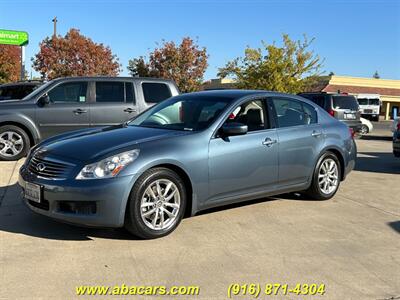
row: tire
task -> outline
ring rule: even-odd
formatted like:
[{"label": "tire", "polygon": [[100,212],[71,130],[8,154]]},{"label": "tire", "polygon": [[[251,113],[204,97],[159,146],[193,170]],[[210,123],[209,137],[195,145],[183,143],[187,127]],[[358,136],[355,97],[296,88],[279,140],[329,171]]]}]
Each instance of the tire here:
[{"label": "tire", "polygon": [[11,125],[0,126],[0,160],[9,161],[13,161],[18,160],[23,157],[26,156],[29,151],[30,147],[30,142],[29,138],[27,134],[24,130],[17,126]]},{"label": "tire", "polygon": [[[134,185],[131,192],[125,219],[125,227],[129,232],[138,237],[144,239],[150,239],[159,238],[167,235],[174,231],[181,221],[184,215],[187,200],[186,189],[183,181],[176,173],[169,169],[165,168],[155,168],[147,171],[142,174]],[[157,183],[158,183],[161,196],[159,198]],[[167,187],[171,183],[170,187],[167,191]],[[168,199],[172,193],[172,198]],[[160,224],[164,220],[163,226]]]},{"label": "tire", "polygon": [[[334,153],[328,151],[321,156],[318,161],[314,170],[313,175],[312,182],[309,189],[304,193],[313,199],[318,200],[327,200],[333,197],[336,193],[339,188],[340,184],[341,175],[341,168],[340,163],[337,157]],[[324,191],[320,185],[319,180],[320,172],[324,173],[323,168],[324,163],[328,164],[328,163],[334,162],[335,166],[336,166],[336,170],[334,174],[336,174],[335,187],[330,190],[328,183],[327,189],[330,191]],[[332,177],[328,175],[329,179],[332,179]],[[325,179],[328,180],[328,178]]]},{"label": "tire", "polygon": [[364,125],[362,125],[360,131],[361,134],[364,135],[369,133],[369,129],[368,126]]}]

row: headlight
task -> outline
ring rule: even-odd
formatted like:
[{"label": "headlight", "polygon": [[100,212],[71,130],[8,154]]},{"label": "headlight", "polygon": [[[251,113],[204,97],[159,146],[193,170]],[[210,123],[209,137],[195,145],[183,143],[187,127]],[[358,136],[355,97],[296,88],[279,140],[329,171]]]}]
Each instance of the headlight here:
[{"label": "headlight", "polygon": [[114,177],[122,170],[131,163],[137,158],[139,154],[139,149],[133,150],[114,155],[95,163],[84,166],[84,167],[77,176],[76,179],[80,180],[85,179],[93,179],[110,178]]}]

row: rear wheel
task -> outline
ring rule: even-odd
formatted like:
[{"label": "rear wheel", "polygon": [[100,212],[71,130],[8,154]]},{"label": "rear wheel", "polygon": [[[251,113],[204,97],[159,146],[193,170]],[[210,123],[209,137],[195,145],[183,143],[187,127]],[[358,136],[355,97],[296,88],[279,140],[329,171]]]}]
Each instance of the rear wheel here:
[{"label": "rear wheel", "polygon": [[12,125],[6,125],[0,127],[0,159],[3,160],[10,161],[17,160],[25,156],[28,152],[30,148],[30,142],[29,138],[27,134],[24,130],[19,127]]},{"label": "rear wheel", "polygon": [[161,237],[167,235],[176,229],[183,217],[186,205],[186,189],[183,181],[176,173],[169,169],[165,168],[155,168],[147,171],[139,178],[133,187],[128,205],[125,224],[126,229],[133,234],[141,238],[150,239]]},{"label": "rear wheel", "polygon": [[340,164],[337,157],[333,152],[327,152],[321,156],[314,170],[312,182],[310,188],[305,192],[308,196],[314,199],[321,200],[326,200],[332,198],[338,190],[340,183],[340,175],[341,173]]}]

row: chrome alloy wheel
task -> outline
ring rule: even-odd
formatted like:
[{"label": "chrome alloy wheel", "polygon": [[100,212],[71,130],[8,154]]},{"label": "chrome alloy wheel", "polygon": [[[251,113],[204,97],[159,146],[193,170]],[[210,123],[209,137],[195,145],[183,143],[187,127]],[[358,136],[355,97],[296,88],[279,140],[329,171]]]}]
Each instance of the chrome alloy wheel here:
[{"label": "chrome alloy wheel", "polygon": [[24,142],[22,137],[19,133],[12,131],[7,131],[0,134],[0,154],[6,157],[11,157],[16,156],[22,152],[24,148]]},{"label": "chrome alloy wheel", "polygon": [[142,197],[140,211],[142,219],[146,226],[153,230],[164,230],[173,226],[176,221],[180,206],[180,193],[176,185],[171,181],[167,179],[158,179],[150,184],[146,189]]},{"label": "chrome alloy wheel", "polygon": [[337,163],[333,159],[329,158],[325,160],[324,160],[321,165],[319,169],[318,177],[318,181],[319,187],[322,193],[328,195],[332,193],[337,189],[339,181],[339,175]]}]

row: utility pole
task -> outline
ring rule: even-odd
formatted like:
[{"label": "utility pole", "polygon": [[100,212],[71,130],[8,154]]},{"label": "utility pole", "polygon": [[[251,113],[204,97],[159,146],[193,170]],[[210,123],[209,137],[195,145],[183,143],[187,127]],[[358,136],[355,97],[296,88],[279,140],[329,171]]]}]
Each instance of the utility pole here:
[{"label": "utility pole", "polygon": [[52,20],[52,21],[54,24],[53,38],[55,38],[57,33],[57,17],[54,17]]}]

